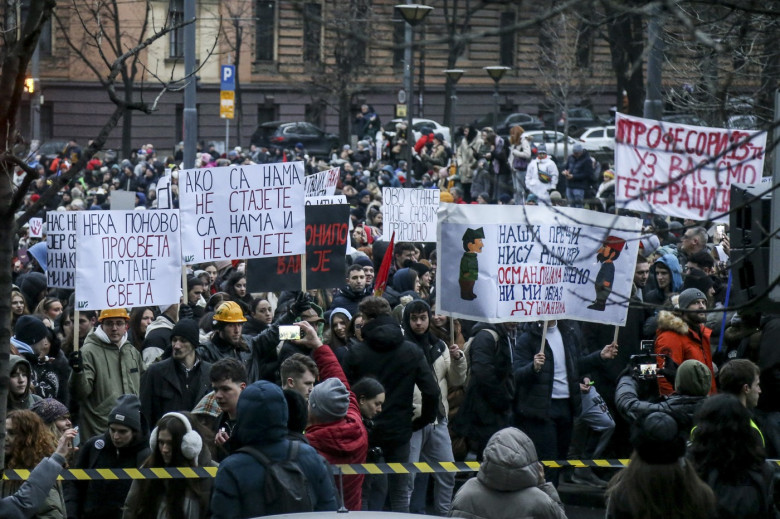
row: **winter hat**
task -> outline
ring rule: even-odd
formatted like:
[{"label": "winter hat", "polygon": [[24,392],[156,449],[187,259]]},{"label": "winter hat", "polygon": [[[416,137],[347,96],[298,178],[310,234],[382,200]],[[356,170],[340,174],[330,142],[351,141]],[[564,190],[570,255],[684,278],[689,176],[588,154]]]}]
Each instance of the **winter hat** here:
[{"label": "winter hat", "polygon": [[499,202],[504,205],[508,205],[511,201],[511,197],[508,193],[504,193],[499,196]]},{"label": "winter hat", "polygon": [[47,272],[47,243],[44,241],[37,243],[28,249],[28,254],[34,258],[41,267],[44,272]]},{"label": "winter hat", "polygon": [[664,464],[668,465],[677,462],[685,453],[685,441],[674,418],[669,414],[662,412],[653,412],[639,418],[633,425],[630,440],[639,458],[646,463],[655,465]]},{"label": "winter hat", "polygon": [[705,272],[695,269],[685,275],[683,286],[684,290],[691,288],[697,289],[706,294],[714,285],[712,279]]},{"label": "winter hat", "polygon": [[655,252],[660,246],[660,241],[658,237],[653,234],[645,235],[640,238],[640,253],[643,257],[647,258]]},{"label": "winter hat", "polygon": [[117,424],[125,426],[137,432],[141,432],[141,407],[139,398],[135,395],[129,394],[125,394],[118,397],[116,405],[109,414],[108,424]]},{"label": "winter hat", "polygon": [[31,346],[35,344],[48,336],[48,330],[46,326],[39,318],[32,315],[21,315],[14,326],[14,337],[19,341]]},{"label": "winter hat", "polygon": [[707,301],[707,297],[702,291],[697,288],[688,288],[680,293],[678,300],[678,309],[685,310],[692,304],[696,301],[700,299]]},{"label": "winter hat", "polygon": [[331,328],[333,325],[333,317],[338,314],[341,314],[347,317],[347,321],[351,321],[352,315],[346,308],[338,307],[331,310],[330,309],[328,321]]},{"label": "winter hat", "polygon": [[437,133],[434,133],[434,138],[438,140],[443,143],[445,140],[443,134],[439,132],[435,132]]},{"label": "winter hat", "polygon": [[416,262],[409,265],[410,266],[408,267],[417,272],[420,277],[431,270],[430,267],[429,267],[422,263]]},{"label": "winter hat", "polygon": [[575,143],[572,148],[572,150],[574,153],[581,152],[583,151],[583,147],[582,144],[578,143]]},{"label": "winter hat", "polygon": [[706,365],[699,361],[694,359],[688,359],[678,366],[675,378],[675,391],[679,394],[694,396],[706,396],[709,392],[711,388],[711,374],[710,370]]},{"label": "winter hat", "polygon": [[358,256],[354,259],[353,264],[360,265],[364,267],[374,267],[373,263],[369,257],[365,255],[362,255]]},{"label": "winter hat", "polygon": [[324,423],[332,422],[340,419],[346,416],[349,405],[349,392],[343,383],[338,378],[329,378],[314,387],[309,397],[309,406],[312,414],[319,420]]},{"label": "winter hat", "polygon": [[529,193],[527,196],[526,201],[526,203],[538,203],[538,199],[537,195],[533,193]]},{"label": "winter hat", "polygon": [[31,408],[47,425],[52,423],[56,420],[70,414],[70,412],[67,407],[52,397],[35,402]]},{"label": "winter hat", "polygon": [[180,337],[190,343],[193,347],[197,348],[199,344],[199,332],[198,323],[193,319],[181,319],[173,326],[171,333],[171,340],[174,337]]},{"label": "winter hat", "polygon": [[18,283],[20,290],[24,296],[28,306],[28,308],[34,308],[37,304],[39,300],[39,296],[43,291],[47,289],[47,276],[39,272],[31,272],[24,275],[22,280]]},{"label": "winter hat", "polygon": [[551,202],[554,201],[558,201],[562,200],[562,196],[560,192],[554,190],[550,192],[550,198]]}]

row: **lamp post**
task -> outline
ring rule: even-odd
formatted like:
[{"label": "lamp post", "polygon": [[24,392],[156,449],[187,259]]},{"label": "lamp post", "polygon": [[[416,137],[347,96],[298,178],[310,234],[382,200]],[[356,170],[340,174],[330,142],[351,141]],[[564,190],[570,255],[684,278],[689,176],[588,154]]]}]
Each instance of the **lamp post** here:
[{"label": "lamp post", "polygon": [[495,129],[497,124],[498,110],[498,103],[499,95],[498,84],[507,71],[511,70],[511,67],[501,66],[489,66],[483,68],[494,81],[493,106],[493,120],[491,126]]},{"label": "lamp post", "polygon": [[444,73],[452,85],[451,96],[450,119],[449,123],[450,127],[450,133],[452,141],[450,144],[454,147],[455,129],[455,120],[457,96],[456,91],[456,87],[457,83],[464,73],[464,70],[460,69],[446,69]]},{"label": "lamp post", "polygon": [[412,158],[412,151],[414,144],[412,125],[413,89],[413,55],[414,27],[423,21],[433,9],[432,7],[420,4],[404,4],[394,6],[400,13],[406,22],[405,35],[405,51],[404,58],[405,62],[404,73],[404,82],[406,93],[406,101],[407,139],[408,147],[406,157],[409,170],[407,176],[407,183],[409,183],[411,178]]}]

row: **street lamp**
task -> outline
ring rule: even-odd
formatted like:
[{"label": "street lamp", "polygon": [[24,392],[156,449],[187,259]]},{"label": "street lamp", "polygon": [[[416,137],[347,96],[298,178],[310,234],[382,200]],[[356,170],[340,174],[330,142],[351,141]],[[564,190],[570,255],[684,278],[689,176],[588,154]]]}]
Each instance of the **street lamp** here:
[{"label": "street lamp", "polygon": [[494,81],[493,106],[493,121],[491,126],[495,129],[497,124],[499,91],[498,86],[499,82],[507,71],[511,70],[511,67],[501,66],[488,66],[483,68]]},{"label": "street lamp", "polygon": [[464,70],[460,69],[448,69],[443,71],[452,85],[451,95],[450,122],[449,120],[450,126],[451,144],[454,148],[455,126],[455,118],[457,97],[456,88],[457,83],[464,73]]},{"label": "street lamp", "polygon": [[413,139],[412,121],[413,91],[413,55],[414,27],[423,21],[433,9],[432,7],[420,4],[403,4],[394,6],[400,13],[406,22],[405,35],[405,51],[404,58],[405,62],[404,73],[404,81],[406,93],[407,145],[407,163],[409,170],[407,177],[407,184],[411,178]]}]

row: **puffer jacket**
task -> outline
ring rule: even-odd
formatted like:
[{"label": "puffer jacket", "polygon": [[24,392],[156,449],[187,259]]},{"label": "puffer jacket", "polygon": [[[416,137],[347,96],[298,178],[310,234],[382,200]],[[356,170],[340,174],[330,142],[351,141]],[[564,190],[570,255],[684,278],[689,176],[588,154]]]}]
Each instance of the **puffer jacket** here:
[{"label": "puffer jacket", "polygon": [[[712,373],[712,378],[710,395],[717,393],[710,343],[711,330],[700,324],[698,330],[691,329],[682,318],[669,311],[659,312],[655,344],[655,354],[669,355],[678,366],[684,361],[690,359],[699,360],[707,366]],[[674,391],[674,387],[664,378],[658,377],[659,392],[663,395],[671,395]]]},{"label": "puffer jacket", "polygon": [[[280,387],[270,382],[262,380],[249,385],[240,395],[237,406],[237,424],[231,441],[235,452],[221,462],[215,479],[211,505],[212,519],[237,519],[266,515],[266,504],[261,490],[265,487],[265,467],[250,454],[235,451],[246,445],[260,449],[272,462],[287,459],[291,441],[286,439],[288,412],[286,400]],[[336,511],[335,492],[331,472],[325,461],[311,446],[300,442],[297,461],[308,480],[310,496],[314,505],[314,511]]]},{"label": "puffer jacket", "polygon": [[[313,356],[319,370],[321,380],[336,378],[342,381],[349,391],[349,406],[345,417],[337,421],[312,425],[306,428],[305,435],[311,446],[331,464],[354,464],[365,463],[368,446],[368,437],[357,400],[335,355],[328,345],[315,349]],[[352,511],[361,510],[363,475],[343,475],[343,497],[346,508]]]},{"label": "puffer jacket", "polygon": [[535,448],[529,437],[516,428],[506,428],[493,435],[484,451],[484,460],[476,477],[467,481],[457,493],[448,516],[475,519],[565,519],[566,515],[557,492],[552,483],[547,483],[540,477],[538,459]]},{"label": "puffer jacket", "polygon": [[124,394],[140,395],[141,375],[145,370],[141,353],[128,342],[123,339],[121,346],[112,344],[102,329],[98,327],[86,337],[81,352],[83,363],[83,370],[79,373],[74,372],[71,378],[71,392],[80,405],[79,425],[81,438],[90,438],[106,431],[108,427],[108,416],[118,397]]}]

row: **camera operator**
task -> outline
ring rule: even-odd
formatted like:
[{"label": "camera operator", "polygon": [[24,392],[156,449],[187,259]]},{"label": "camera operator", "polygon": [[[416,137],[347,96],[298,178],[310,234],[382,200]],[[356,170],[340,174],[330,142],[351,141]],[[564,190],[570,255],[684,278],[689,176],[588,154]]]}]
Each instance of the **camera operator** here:
[{"label": "camera operator", "polygon": [[[711,381],[711,372],[707,366],[698,360],[690,359],[685,361],[678,367],[674,376],[674,393],[667,396],[658,396],[655,369],[655,356],[647,355],[637,355],[632,357],[632,366],[627,373],[619,379],[616,395],[616,405],[620,413],[630,422],[636,421],[640,416],[653,412],[660,411],[674,415],[687,435],[692,428],[694,415],[710,391]],[[666,356],[666,363],[662,372],[669,376],[673,370],[673,361]],[[655,393],[655,398],[641,399],[640,394],[650,392]]]}]

